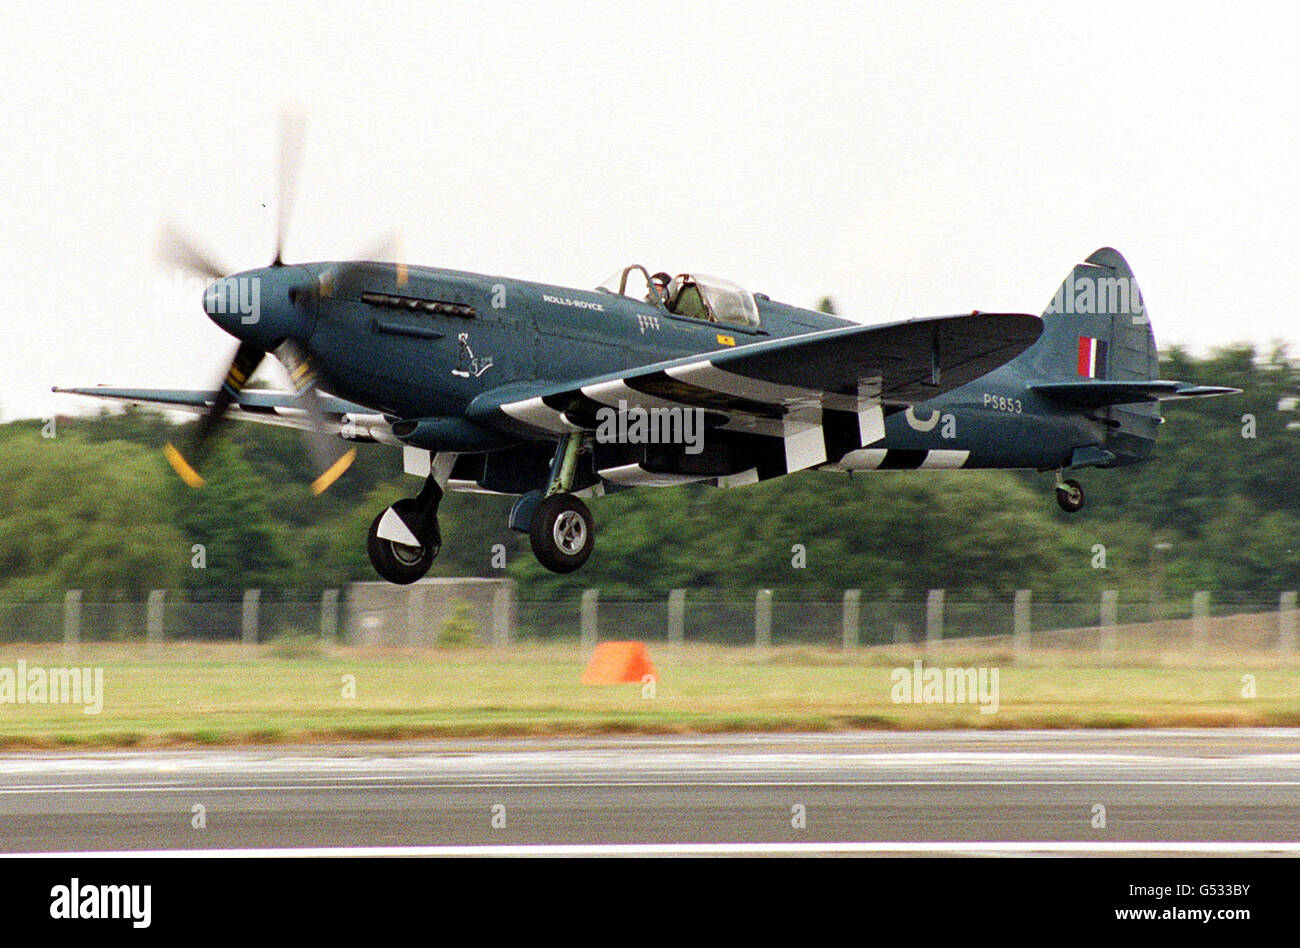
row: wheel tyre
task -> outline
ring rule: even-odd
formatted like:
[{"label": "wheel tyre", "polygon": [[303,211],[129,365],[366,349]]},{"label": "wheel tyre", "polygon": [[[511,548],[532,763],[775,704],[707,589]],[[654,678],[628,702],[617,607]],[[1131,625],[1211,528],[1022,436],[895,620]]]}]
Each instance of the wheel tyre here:
[{"label": "wheel tyre", "polygon": [[[435,540],[432,545],[415,548],[378,537],[379,524],[387,510],[383,510],[375,517],[369,529],[367,549],[370,560],[376,571],[383,579],[396,584],[406,585],[421,579],[428,571],[440,548],[440,538],[435,528]],[[401,515],[414,514],[419,508],[413,499],[404,499],[394,504],[393,509]]]},{"label": "wheel tyre", "polygon": [[1062,482],[1062,486],[1058,486],[1055,491],[1057,502],[1064,511],[1071,513],[1079,511],[1084,505],[1084,494],[1081,486],[1077,480],[1069,479]]},{"label": "wheel tyre", "polygon": [[542,499],[535,512],[530,527],[531,548],[538,561],[549,570],[558,573],[569,573],[581,567],[588,560],[594,545],[594,522],[586,505],[575,496],[561,493]]}]

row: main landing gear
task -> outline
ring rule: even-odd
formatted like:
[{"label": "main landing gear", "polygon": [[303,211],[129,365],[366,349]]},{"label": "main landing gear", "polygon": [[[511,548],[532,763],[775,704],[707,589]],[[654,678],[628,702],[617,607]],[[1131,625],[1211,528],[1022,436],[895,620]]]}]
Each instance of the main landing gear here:
[{"label": "main landing gear", "polygon": [[[528,533],[532,550],[540,564],[555,573],[568,573],[580,568],[589,558],[594,546],[595,529],[593,518],[586,504],[571,492],[584,439],[580,432],[562,437],[551,467],[546,490],[533,490],[518,498],[510,514],[510,528]],[[367,547],[372,566],[383,579],[398,584],[413,584],[427,573],[442,546],[436,511],[444,493],[432,469],[418,497],[400,500],[380,513],[370,525]]]},{"label": "main landing gear", "polygon": [[437,509],[443,493],[431,471],[418,497],[398,501],[380,513],[371,524],[368,537],[367,549],[373,567],[384,580],[403,585],[415,582],[426,574],[440,550],[441,540],[437,518]]},{"label": "main landing gear", "polygon": [[542,499],[534,513],[529,531],[531,547],[535,556],[542,565],[553,572],[564,573],[572,572],[582,566],[590,556],[594,543],[594,523],[589,510],[582,500],[569,493],[557,493]]},{"label": "main landing gear", "polygon": [[539,563],[552,572],[569,573],[581,567],[590,556],[594,546],[595,528],[591,513],[583,501],[571,493],[582,447],[582,433],[572,433],[561,438],[551,468],[546,491],[533,491],[520,497],[511,512],[510,527],[528,533],[532,550]]},{"label": "main landing gear", "polygon": [[1083,489],[1078,481],[1073,479],[1062,479],[1061,473],[1059,469],[1056,473],[1055,493],[1058,504],[1065,511],[1069,513],[1076,513],[1084,506],[1085,500]]}]

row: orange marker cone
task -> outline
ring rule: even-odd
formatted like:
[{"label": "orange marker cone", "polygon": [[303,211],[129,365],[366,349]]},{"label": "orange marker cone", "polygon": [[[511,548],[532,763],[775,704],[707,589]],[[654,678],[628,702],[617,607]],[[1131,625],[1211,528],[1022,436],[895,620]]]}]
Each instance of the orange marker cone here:
[{"label": "orange marker cone", "polygon": [[598,644],[582,677],[582,684],[604,684],[639,683],[648,675],[658,679],[644,642],[603,642]]}]

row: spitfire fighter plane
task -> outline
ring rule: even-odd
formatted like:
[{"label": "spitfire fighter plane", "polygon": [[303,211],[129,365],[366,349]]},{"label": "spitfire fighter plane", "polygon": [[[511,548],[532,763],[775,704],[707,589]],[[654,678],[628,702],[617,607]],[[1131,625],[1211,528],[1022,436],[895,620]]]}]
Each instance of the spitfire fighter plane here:
[{"label": "spitfire fighter plane", "polygon": [[[227,417],[300,429],[306,435],[322,492],[347,469],[360,442],[401,447],[405,471],[424,479],[419,492],[379,512],[369,529],[368,554],[379,576],[394,583],[413,583],[428,571],[441,546],[437,509],[447,490],[514,495],[508,526],[528,534],[536,559],[555,572],[575,571],[591,556],[596,530],[586,499],[617,490],[701,483],[732,489],[807,469],[830,472],[998,468],[1054,472],[1056,501],[1071,513],[1084,506],[1083,488],[1067,471],[1134,464],[1150,455],[1160,423],[1159,401],[1234,393],[1238,390],[1159,379],[1153,331],[1131,270],[1119,252],[1103,247],[1073,269],[1043,315],[978,312],[865,325],[788,304],[699,273],[653,274],[640,265],[626,267],[595,289],[568,288],[495,276],[382,262],[284,263],[278,248],[272,266],[228,276],[191,243],[172,232],[164,243],[168,259],[213,278],[202,299],[204,313],[240,343],[224,381],[217,391],[90,387],[63,391],[201,414],[185,451],[168,444],[166,457],[188,484],[200,486],[204,449]],[[245,388],[267,353],[284,363],[295,385],[292,393]],[[282,249],[296,161],[287,147],[281,161],[281,216],[277,247]]]}]

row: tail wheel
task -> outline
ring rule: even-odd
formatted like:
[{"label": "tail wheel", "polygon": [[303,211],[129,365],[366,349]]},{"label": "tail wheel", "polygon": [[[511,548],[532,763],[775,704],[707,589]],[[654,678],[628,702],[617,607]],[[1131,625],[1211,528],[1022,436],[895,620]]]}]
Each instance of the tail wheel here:
[{"label": "tail wheel", "polygon": [[1061,508],[1067,512],[1072,513],[1079,511],[1084,505],[1085,500],[1083,490],[1079,482],[1073,479],[1066,479],[1057,484],[1055,490],[1057,502]]},{"label": "tail wheel", "polygon": [[[382,578],[392,583],[405,585],[416,582],[427,573],[440,549],[440,538],[435,527],[433,541],[427,545],[411,546],[383,538],[378,535],[379,525],[388,511],[386,509],[376,516],[369,529],[367,548],[370,560],[376,571]],[[420,505],[413,499],[405,499],[392,504],[392,509],[405,519],[409,518],[413,521]]]},{"label": "tail wheel", "polygon": [[566,573],[576,570],[588,560],[594,545],[594,523],[587,507],[581,500],[571,494],[559,493],[543,499],[534,513],[530,528],[530,539],[533,553],[542,565],[553,572]]}]

